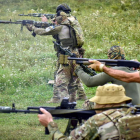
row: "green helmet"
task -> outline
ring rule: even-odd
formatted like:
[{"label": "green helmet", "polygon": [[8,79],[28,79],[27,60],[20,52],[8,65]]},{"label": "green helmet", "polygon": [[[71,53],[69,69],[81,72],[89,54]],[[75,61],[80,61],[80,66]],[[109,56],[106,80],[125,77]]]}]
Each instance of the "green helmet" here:
[{"label": "green helmet", "polygon": [[111,59],[125,59],[125,54],[123,49],[119,46],[112,46],[108,51],[108,58]]}]

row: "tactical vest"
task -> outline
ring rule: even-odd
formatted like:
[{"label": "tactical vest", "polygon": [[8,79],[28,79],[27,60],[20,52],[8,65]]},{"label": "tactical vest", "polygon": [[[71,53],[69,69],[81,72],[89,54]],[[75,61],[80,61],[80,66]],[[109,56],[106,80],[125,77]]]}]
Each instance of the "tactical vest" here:
[{"label": "tactical vest", "polygon": [[120,136],[120,140],[140,140],[140,115],[135,115],[133,116],[126,116],[122,118],[119,119],[119,126]]},{"label": "tactical vest", "polygon": [[64,25],[68,27],[69,28],[69,32],[70,38],[66,39],[61,39],[61,40],[57,37],[56,36],[57,42],[61,42],[62,47],[72,46],[70,47],[75,48],[81,48],[84,43],[84,39],[83,32],[79,23],[74,17],[68,17],[68,19],[70,23],[71,24],[62,24],[60,25]]},{"label": "tactical vest", "polygon": [[84,37],[82,29],[78,21],[73,17],[69,17],[68,19],[69,19],[71,27],[73,28],[74,35],[76,36],[76,46],[79,48],[81,48],[84,43]]},{"label": "tactical vest", "polygon": [[95,118],[94,119],[98,128],[99,128],[105,124],[110,123],[108,122],[113,122],[113,123],[115,127],[114,127],[118,132],[118,136],[119,140],[140,140],[140,115],[126,115],[122,113],[120,112],[122,111],[112,109],[111,110],[105,111],[101,113],[100,117],[95,115]]},{"label": "tactical vest", "polygon": [[[56,41],[60,43],[62,47],[68,47],[68,45],[71,49],[72,50],[76,49],[74,48],[79,48],[77,49],[81,48],[84,43],[84,41],[83,32],[79,23],[76,19],[75,17],[71,16],[69,18],[68,16],[69,24],[62,24],[60,25],[64,25],[68,27],[69,29],[69,34],[70,38],[63,39],[59,39],[58,35],[56,36],[55,37]],[[55,47],[59,58],[59,63],[62,64],[69,64],[69,61],[67,59],[68,56],[65,53],[58,49],[58,47]],[[79,57],[79,51],[78,53],[76,52],[72,52],[78,55]]]}]

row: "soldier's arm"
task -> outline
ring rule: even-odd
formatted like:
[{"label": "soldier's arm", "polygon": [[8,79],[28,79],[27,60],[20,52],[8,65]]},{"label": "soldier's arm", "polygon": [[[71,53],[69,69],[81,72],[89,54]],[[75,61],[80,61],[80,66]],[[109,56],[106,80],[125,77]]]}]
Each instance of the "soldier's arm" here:
[{"label": "soldier's arm", "polygon": [[75,71],[75,72],[82,81],[87,87],[93,87],[106,84],[107,82],[111,82],[112,81],[112,77],[111,77],[108,75],[104,73],[100,73],[96,75],[92,76],[91,76],[85,72],[83,71],[82,67],[78,66]]},{"label": "soldier's arm", "polygon": [[93,63],[87,67],[89,67],[95,70],[95,71],[104,72],[112,77],[121,81],[128,82],[126,83],[132,82],[136,82],[140,83],[140,72],[130,73],[124,71],[118,70],[117,70],[110,68],[106,67],[105,65],[98,61],[94,60],[89,60],[90,63]]},{"label": "soldier's arm", "polygon": [[97,131],[95,126],[94,117],[94,116],[90,118],[82,125],[73,130],[69,136],[65,136],[64,134],[60,132],[58,128],[56,123],[53,121],[53,117],[52,116],[49,112],[42,108],[39,110],[44,114],[38,114],[38,117],[40,122],[43,126],[48,127],[49,131],[52,136],[52,140],[69,140],[78,139],[76,138],[81,139],[86,138],[84,139],[89,139],[95,135],[95,136],[97,135]]},{"label": "soldier's arm", "polygon": [[[89,139],[98,137],[98,133],[95,125],[95,122],[92,116],[91,118],[90,118],[82,125],[78,127],[72,131],[71,132],[69,136],[65,136],[58,130],[54,132],[53,130],[53,134],[54,133],[52,137],[52,140],[74,140],[78,138],[79,139],[84,139],[82,138],[87,139]],[[51,131],[50,128],[49,131]]]},{"label": "soldier's arm", "polygon": [[131,82],[136,82],[140,83],[140,72],[130,73],[125,72],[120,70],[116,70],[109,68],[105,66],[104,65],[103,70],[104,72],[114,78],[128,83]]},{"label": "soldier's arm", "polygon": [[51,26],[49,27],[45,28],[47,29],[42,28],[38,28],[34,27],[33,29],[34,33],[38,34],[39,35],[55,35],[59,33],[61,31],[62,27],[63,26],[54,26],[56,27]]}]

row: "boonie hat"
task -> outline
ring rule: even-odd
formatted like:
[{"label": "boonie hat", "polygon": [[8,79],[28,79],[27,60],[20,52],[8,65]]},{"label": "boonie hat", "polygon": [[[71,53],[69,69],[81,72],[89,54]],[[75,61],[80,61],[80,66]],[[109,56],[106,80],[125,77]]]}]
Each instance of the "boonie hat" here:
[{"label": "boonie hat", "polygon": [[99,86],[97,88],[96,93],[94,97],[90,99],[89,100],[89,101],[94,102],[100,104],[105,104],[120,103],[126,101],[131,102],[132,98],[126,96],[125,94],[125,90],[123,86],[122,85],[110,84],[105,84],[107,85]]}]

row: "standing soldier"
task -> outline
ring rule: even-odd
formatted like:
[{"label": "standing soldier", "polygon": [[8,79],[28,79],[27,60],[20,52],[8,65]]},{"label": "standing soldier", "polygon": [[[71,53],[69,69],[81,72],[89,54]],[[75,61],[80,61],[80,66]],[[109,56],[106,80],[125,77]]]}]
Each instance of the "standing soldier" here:
[{"label": "standing soldier", "polygon": [[[68,19],[72,20],[76,20],[77,23],[78,21],[75,17],[71,15],[71,8],[66,4],[64,3],[59,5],[58,6],[56,9],[56,13],[58,13],[60,11],[64,11],[67,15]],[[77,83],[76,81],[77,87],[77,94],[78,98],[77,96],[76,100],[85,100],[87,99],[84,89],[83,85],[79,78],[77,78]],[[53,93],[54,94],[53,98],[58,97],[58,93],[59,93],[57,89],[58,89],[56,85],[56,80],[54,80],[54,90]],[[79,48],[78,49],[80,57],[83,57],[85,51],[82,47],[82,46]],[[81,30],[82,36],[84,36],[82,30],[80,26],[79,25],[80,25],[78,22],[77,26],[78,24],[77,28],[79,26],[79,30]],[[55,74],[57,74],[57,71],[59,67],[59,62],[57,62],[56,65],[57,70],[56,70]],[[51,99],[53,100],[49,101],[49,102],[53,102],[56,100]],[[57,41],[57,38],[54,34],[54,37]],[[58,46],[54,47],[57,52],[57,47]],[[55,79],[56,76],[54,76],[54,79]]]},{"label": "standing soldier", "polygon": [[[78,48],[81,48],[84,42],[83,33],[80,26],[78,22],[74,17],[68,18],[66,13],[60,10],[59,10],[56,15],[56,19],[55,17],[56,22],[56,26],[51,26],[45,29],[41,28],[36,28],[35,26],[31,25],[27,25],[27,29],[34,32],[35,34],[42,35],[52,35],[56,40],[56,42],[60,44],[64,49],[68,49],[73,53],[75,53],[77,57],[79,57],[79,53]],[[62,99],[69,96],[69,102],[74,102],[76,101],[76,97],[77,83],[76,85],[77,79],[78,77],[74,75],[73,63],[68,61],[67,58],[68,56],[61,50],[60,50],[57,45],[56,48],[58,59],[59,66],[57,71],[56,74],[55,85],[57,89],[57,96],[54,95],[53,100],[52,98],[51,102],[61,102]]]}]

